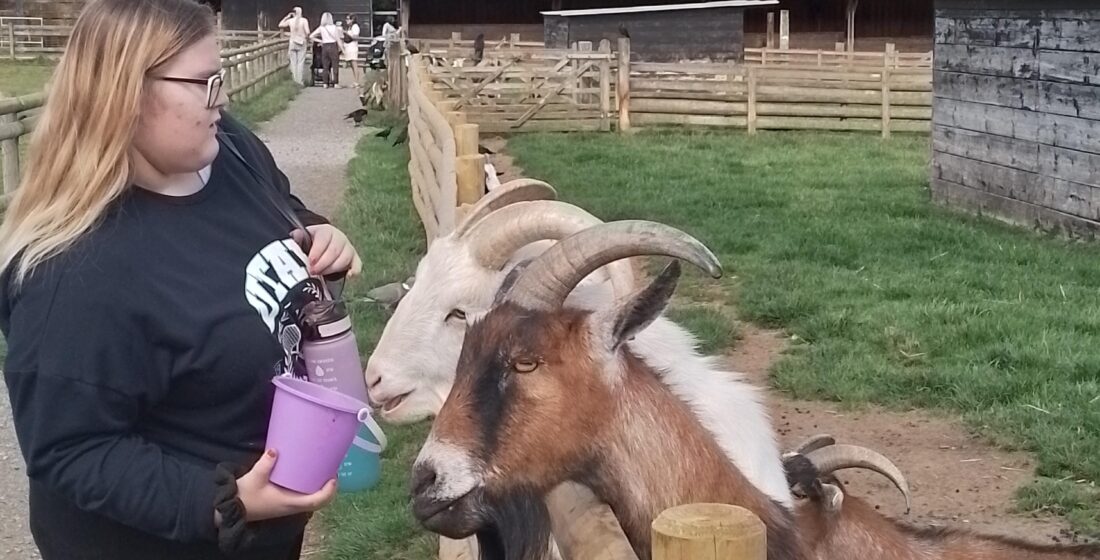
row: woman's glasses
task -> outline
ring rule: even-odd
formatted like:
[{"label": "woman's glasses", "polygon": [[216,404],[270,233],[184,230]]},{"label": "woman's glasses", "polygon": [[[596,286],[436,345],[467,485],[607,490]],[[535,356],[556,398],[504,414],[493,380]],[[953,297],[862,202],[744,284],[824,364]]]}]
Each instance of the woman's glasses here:
[{"label": "woman's glasses", "polygon": [[222,86],[224,82],[225,69],[221,69],[215,74],[206,79],[196,78],[190,78],[159,76],[154,77],[157,79],[168,81],[205,85],[207,89],[206,108],[214,108],[221,93]]}]

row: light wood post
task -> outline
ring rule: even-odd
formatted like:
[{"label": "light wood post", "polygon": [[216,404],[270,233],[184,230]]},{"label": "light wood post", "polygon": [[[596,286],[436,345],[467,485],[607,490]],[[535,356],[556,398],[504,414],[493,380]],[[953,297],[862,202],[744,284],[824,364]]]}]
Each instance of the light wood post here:
[{"label": "light wood post", "polygon": [[890,88],[889,83],[891,71],[891,66],[895,47],[894,43],[887,43],[883,59],[883,68],[881,76],[882,84],[881,92],[882,98],[882,136],[885,140],[890,137]]},{"label": "light wood post", "polygon": [[[451,122],[455,134],[457,187],[456,201],[458,205],[475,203],[483,195],[485,187],[485,157],[478,153],[479,131],[478,125],[461,123],[456,125]],[[463,122],[466,116],[462,113],[453,112],[448,114],[449,122],[453,115],[461,115]]]},{"label": "light wood post", "polygon": [[9,55],[11,60],[16,60],[16,52],[15,33],[14,31],[15,25],[13,22],[9,22],[7,28],[7,32],[9,44]]},{"label": "light wood post", "polygon": [[789,10],[780,10],[779,48],[785,50],[789,49]]},{"label": "light wood post", "polygon": [[607,57],[600,60],[600,108],[601,122],[600,127],[601,131],[610,131],[610,122],[611,102],[610,98],[611,64],[610,60],[611,54],[611,48],[610,41],[606,38],[600,41],[599,48],[599,52]]},{"label": "light wood post", "polygon": [[619,123],[618,128],[620,132],[629,130],[631,126],[629,106],[630,96],[630,39],[623,37],[618,39],[618,74],[617,93],[619,116]]},{"label": "light wood post", "polygon": [[749,134],[756,134],[756,129],[757,114],[756,99],[758,73],[756,68],[751,65],[747,67],[748,76],[747,93],[747,130]]},{"label": "light wood post", "polygon": [[767,25],[765,49],[771,49],[775,48],[775,12],[767,12]]},{"label": "light wood post", "polygon": [[[19,182],[20,176],[19,145],[19,137],[11,139],[0,141],[0,151],[3,170],[3,194],[9,194],[14,191]],[[9,113],[11,114],[0,115],[0,125],[19,122],[16,113]]]},{"label": "light wood post", "polygon": [[722,504],[689,504],[666,509],[652,524],[652,560],[766,560],[766,535],[764,523],[749,510],[737,506]]}]

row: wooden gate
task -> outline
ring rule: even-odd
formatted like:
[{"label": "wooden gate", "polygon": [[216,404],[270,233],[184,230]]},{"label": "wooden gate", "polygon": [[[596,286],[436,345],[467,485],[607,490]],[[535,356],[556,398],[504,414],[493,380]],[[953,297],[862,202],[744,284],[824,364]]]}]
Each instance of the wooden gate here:
[{"label": "wooden gate", "polygon": [[464,111],[469,122],[479,124],[481,132],[502,133],[526,131],[546,131],[609,130],[612,116],[612,55],[609,42],[603,41],[598,51],[592,50],[590,44],[580,43],[576,49],[527,51],[487,48],[481,60],[474,63],[470,52],[428,53],[428,72],[434,89],[456,105],[454,109]]}]

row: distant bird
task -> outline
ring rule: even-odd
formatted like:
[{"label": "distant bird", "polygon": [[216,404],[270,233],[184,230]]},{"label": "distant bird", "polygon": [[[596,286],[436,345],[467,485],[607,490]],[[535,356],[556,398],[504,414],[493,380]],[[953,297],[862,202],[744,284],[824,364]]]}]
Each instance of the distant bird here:
[{"label": "distant bird", "polygon": [[397,138],[393,142],[392,146],[396,146],[405,142],[408,140],[408,128],[406,125],[401,131]]},{"label": "distant bird", "polygon": [[483,59],[484,49],[485,48],[484,33],[479,33],[474,41],[474,47],[473,62],[475,65],[479,63]]},{"label": "distant bird", "polygon": [[390,126],[374,135],[375,137],[384,138],[388,138],[391,133],[394,127]]},{"label": "distant bird", "polygon": [[478,150],[479,154],[486,154],[491,155],[495,154],[495,152],[485,146],[481,144],[478,145]]},{"label": "distant bird", "polygon": [[485,163],[484,166],[486,191],[492,191],[501,185],[499,177],[503,172],[497,172],[494,166],[490,163]]},{"label": "distant bird", "polygon": [[368,110],[364,108],[360,108],[353,111],[345,116],[345,120],[350,119],[354,120],[356,126],[359,126],[368,114]]},{"label": "distant bird", "polygon": [[619,31],[621,37],[628,38],[630,38],[630,35],[626,27],[623,23],[620,23],[618,27],[618,31]]}]

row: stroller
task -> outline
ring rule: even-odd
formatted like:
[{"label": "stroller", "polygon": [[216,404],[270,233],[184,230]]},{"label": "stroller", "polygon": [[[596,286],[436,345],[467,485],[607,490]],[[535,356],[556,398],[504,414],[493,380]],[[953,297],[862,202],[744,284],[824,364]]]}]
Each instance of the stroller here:
[{"label": "stroller", "polygon": [[312,47],[311,62],[309,70],[308,81],[308,86],[319,86],[324,84],[324,78],[322,62],[322,47],[320,43],[314,43]]},{"label": "stroller", "polygon": [[368,48],[368,66],[374,70],[386,69],[385,58],[386,54],[385,41],[384,37],[379,36],[374,38]]}]

